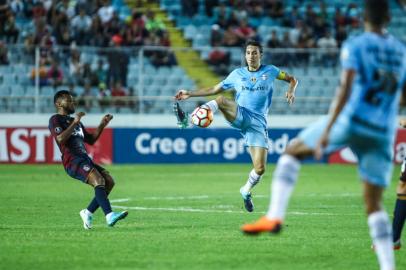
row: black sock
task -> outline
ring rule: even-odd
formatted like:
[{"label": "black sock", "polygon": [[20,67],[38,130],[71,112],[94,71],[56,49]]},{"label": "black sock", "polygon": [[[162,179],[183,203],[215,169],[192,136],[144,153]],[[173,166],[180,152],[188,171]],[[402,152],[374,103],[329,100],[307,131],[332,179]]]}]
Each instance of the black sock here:
[{"label": "black sock", "polygon": [[96,186],[95,189],[95,198],[102,209],[105,215],[106,215],[112,211],[110,203],[107,197],[107,194],[104,186]]},{"label": "black sock", "polygon": [[[99,205],[96,198],[95,196],[89,204],[87,208],[88,211],[92,213],[94,213],[99,207]],[[108,197],[109,194],[110,193],[106,191]]]},{"label": "black sock", "polygon": [[400,240],[403,227],[405,222],[406,216],[406,200],[397,199],[396,202],[394,213],[393,226],[393,238],[394,242]]}]

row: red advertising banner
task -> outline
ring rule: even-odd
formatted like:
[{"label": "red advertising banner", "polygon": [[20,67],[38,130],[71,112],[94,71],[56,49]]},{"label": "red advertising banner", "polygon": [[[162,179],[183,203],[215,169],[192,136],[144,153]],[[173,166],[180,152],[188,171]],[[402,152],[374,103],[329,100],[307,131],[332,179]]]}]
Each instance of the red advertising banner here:
[{"label": "red advertising banner", "polygon": [[[0,163],[57,163],[61,162],[61,154],[59,149],[48,129],[49,128],[22,128],[0,128]],[[89,154],[97,164],[112,164],[112,129],[106,128],[103,132],[98,141],[93,145],[86,145]],[[91,133],[94,129],[86,129]]]},{"label": "red advertising banner", "polygon": [[[394,162],[398,164],[400,164],[403,160],[406,153],[406,129],[398,129],[394,147]],[[357,161],[356,157],[355,156],[349,148],[345,148],[336,152],[329,156],[328,163],[356,163]]]}]

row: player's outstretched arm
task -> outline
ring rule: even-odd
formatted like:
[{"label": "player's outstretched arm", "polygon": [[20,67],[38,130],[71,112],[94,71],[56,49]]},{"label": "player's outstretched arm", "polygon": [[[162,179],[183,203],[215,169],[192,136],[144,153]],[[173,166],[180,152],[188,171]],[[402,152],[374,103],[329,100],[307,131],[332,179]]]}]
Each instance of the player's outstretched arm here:
[{"label": "player's outstretched arm", "polygon": [[289,83],[289,87],[285,94],[286,99],[289,105],[293,104],[295,99],[295,94],[296,88],[298,84],[298,80],[293,76],[283,71],[282,71],[278,74],[277,79],[285,81]]},{"label": "player's outstretched arm", "polygon": [[215,95],[223,91],[221,84],[217,84],[217,85],[213,87],[200,89],[195,91],[190,91],[183,89],[179,90],[175,96],[174,98],[177,100],[185,100],[191,97],[195,97],[208,96]]},{"label": "player's outstretched arm", "polygon": [[56,137],[57,142],[60,144],[64,144],[70,137],[76,125],[79,124],[81,119],[85,114],[84,112],[78,112],[69,127]]},{"label": "player's outstretched arm", "polygon": [[87,139],[86,142],[91,145],[92,145],[98,140],[104,129],[109,123],[113,118],[113,115],[109,114],[106,114],[102,119],[99,125],[95,131],[91,134],[90,133],[90,138]]},{"label": "player's outstretched arm", "polygon": [[336,95],[334,103],[329,121],[323,133],[316,146],[314,153],[316,159],[321,159],[323,153],[323,149],[328,145],[328,139],[330,131],[338,116],[344,107],[349,97],[351,92],[351,88],[354,78],[356,74],[356,70],[349,69],[343,71],[341,77],[341,82],[339,88],[339,90]]}]

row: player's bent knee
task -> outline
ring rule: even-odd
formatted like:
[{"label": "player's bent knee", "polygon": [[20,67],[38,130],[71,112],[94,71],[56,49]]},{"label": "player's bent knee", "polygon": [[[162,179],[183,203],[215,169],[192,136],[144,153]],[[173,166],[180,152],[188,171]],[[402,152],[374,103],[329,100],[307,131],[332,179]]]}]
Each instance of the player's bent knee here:
[{"label": "player's bent knee", "polygon": [[299,139],[295,139],[291,141],[286,148],[285,153],[286,154],[294,157],[299,160],[302,160],[307,157],[313,155],[313,149],[311,149],[307,146],[300,140]]}]

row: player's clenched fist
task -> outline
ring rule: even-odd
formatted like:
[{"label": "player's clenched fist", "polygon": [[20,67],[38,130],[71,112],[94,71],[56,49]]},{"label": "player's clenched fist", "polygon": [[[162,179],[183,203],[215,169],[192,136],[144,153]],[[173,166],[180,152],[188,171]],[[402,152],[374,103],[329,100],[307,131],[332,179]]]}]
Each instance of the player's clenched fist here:
[{"label": "player's clenched fist", "polygon": [[74,119],[74,123],[76,124],[80,122],[81,118],[85,115],[85,112],[78,112],[75,117]]},{"label": "player's clenched fist", "polygon": [[113,117],[114,116],[110,114],[106,114],[102,119],[101,123],[103,126],[107,126],[110,121],[111,121]]}]

